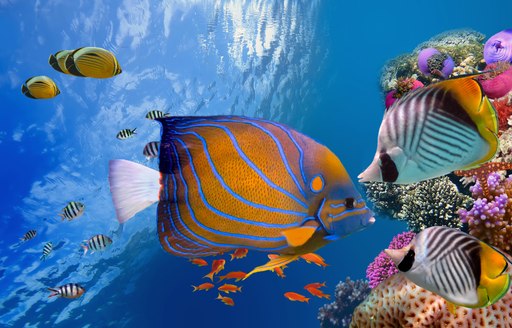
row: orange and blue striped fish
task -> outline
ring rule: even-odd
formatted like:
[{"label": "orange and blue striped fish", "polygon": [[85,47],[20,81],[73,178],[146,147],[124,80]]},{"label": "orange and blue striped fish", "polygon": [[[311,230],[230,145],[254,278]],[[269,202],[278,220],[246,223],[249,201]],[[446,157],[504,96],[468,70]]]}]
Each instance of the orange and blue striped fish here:
[{"label": "orange and blue striped fish", "polygon": [[162,124],[159,159],[159,172],[139,164],[123,160],[110,160],[109,182],[118,220],[123,223],[154,202],[158,202],[158,235],[163,248],[174,255],[188,257],[201,257],[223,253],[239,248],[280,253],[280,258],[271,260],[272,263],[252,272],[271,270],[297,259],[299,255],[312,252],[334,240],[365,228],[374,222],[372,215],[339,159],[329,149],[310,138],[282,124],[261,119],[236,116],[212,116],[208,117],[165,117],[156,119]]}]

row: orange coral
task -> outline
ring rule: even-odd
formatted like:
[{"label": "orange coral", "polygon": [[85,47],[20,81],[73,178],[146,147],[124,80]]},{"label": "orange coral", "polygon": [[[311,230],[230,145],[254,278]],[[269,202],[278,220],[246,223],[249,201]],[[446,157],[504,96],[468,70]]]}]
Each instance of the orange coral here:
[{"label": "orange coral", "polygon": [[479,182],[483,192],[483,196],[487,198],[491,196],[487,182],[487,178],[491,173],[499,171],[512,170],[512,163],[502,162],[488,162],[483,164],[479,167],[474,169],[466,170],[461,171],[461,170],[454,171],[453,173],[458,176],[464,177],[468,177],[475,176]]},{"label": "orange coral", "polygon": [[368,327],[377,328],[394,328],[398,327],[411,328],[477,328],[481,327],[512,328],[512,293],[510,289],[505,296],[497,302],[490,306],[485,308],[472,309],[461,307],[457,307],[454,314],[450,313],[445,300],[439,296],[420,287],[411,282],[400,273],[389,278],[373,290],[363,303],[355,309],[350,328],[364,328]]}]

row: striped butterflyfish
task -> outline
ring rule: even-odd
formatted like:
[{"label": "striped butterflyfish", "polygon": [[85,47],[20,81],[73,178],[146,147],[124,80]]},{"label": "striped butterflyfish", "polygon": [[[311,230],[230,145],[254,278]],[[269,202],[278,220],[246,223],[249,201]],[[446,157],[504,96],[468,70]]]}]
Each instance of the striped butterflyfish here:
[{"label": "striped butterflyfish", "polygon": [[159,144],[161,144],[157,141],[153,141],[146,144],[143,150],[143,154],[146,158],[147,160],[158,157],[159,149]]},{"label": "striped butterflyfish", "polygon": [[67,74],[70,74],[66,67],[65,63],[68,55],[72,53],[74,51],[72,50],[60,50],[54,54],[50,55],[48,62],[56,71]]},{"label": "striped butterflyfish", "polygon": [[445,175],[455,170],[465,170],[477,167],[493,158],[498,150],[498,124],[496,111],[478,83],[473,77],[469,76],[442,81],[413,91],[397,101],[386,111],[379,130],[377,150],[371,165],[359,175],[360,182],[375,181],[403,184],[413,183]]},{"label": "striped butterflyfish", "polygon": [[163,111],[157,110],[152,110],[147,113],[145,117],[146,118],[150,120],[155,120],[159,118],[168,117],[171,115],[168,113],[164,113]]},{"label": "striped butterflyfish", "polygon": [[77,218],[83,214],[85,210],[85,206],[84,204],[79,202],[71,201],[63,208],[62,212],[58,215],[61,216],[62,220],[66,219],[70,221]]},{"label": "striped butterflyfish", "polygon": [[453,228],[435,226],[426,229],[417,234],[408,246],[398,250],[385,250],[401,272],[410,280],[419,286],[439,295],[452,304],[472,308],[484,307],[493,304],[507,293],[510,283],[510,276],[507,271],[509,260],[504,254],[472,236]]},{"label": "striped butterflyfish", "polygon": [[89,251],[87,250],[91,250],[91,254],[95,252],[96,251],[102,251],[112,244],[112,239],[102,234],[99,234],[94,236],[89,239],[84,241],[84,245],[81,246],[84,250],[84,256]]},{"label": "striped butterflyfish", "polygon": [[121,140],[125,140],[132,137],[136,134],[136,128],[132,129],[124,129],[118,132],[116,136],[117,139]]},{"label": "striped butterflyfish", "polygon": [[119,74],[123,71],[122,70],[114,54],[106,49],[95,47],[82,47],[73,51],[66,57],[65,66],[69,73],[76,76],[98,78],[109,78]]},{"label": "striped butterflyfish", "polygon": [[52,292],[51,293],[48,298],[52,297],[57,296],[65,298],[75,299],[80,297],[80,296],[84,294],[85,290],[83,287],[75,283],[69,283],[67,284],[53,288],[48,288],[48,290]]},{"label": "striped butterflyfish", "polygon": [[20,239],[21,242],[24,242],[32,239],[37,235],[37,231],[35,230],[30,230],[26,232]]},{"label": "striped butterflyfish", "polygon": [[24,95],[30,98],[37,99],[47,99],[52,98],[60,94],[60,91],[53,80],[47,76],[35,76],[26,80],[24,84],[22,85],[21,90]]},{"label": "striped butterflyfish", "polygon": [[374,222],[372,215],[339,159],[326,147],[306,136],[280,123],[241,116],[209,116],[203,117],[171,117],[157,119],[162,125],[159,159],[159,172],[139,164],[124,160],[111,160],[109,167],[109,183],[118,220],[123,223],[157,200],[157,228],[160,242],[164,250],[178,256],[194,258],[218,254],[239,248],[279,253],[281,255],[255,271],[271,270],[297,259],[299,255],[312,252],[334,240],[365,228]]},{"label": "striped butterflyfish", "polygon": [[48,242],[44,245],[42,255],[40,258],[40,260],[46,260],[52,251],[53,250],[53,246],[52,242]]}]

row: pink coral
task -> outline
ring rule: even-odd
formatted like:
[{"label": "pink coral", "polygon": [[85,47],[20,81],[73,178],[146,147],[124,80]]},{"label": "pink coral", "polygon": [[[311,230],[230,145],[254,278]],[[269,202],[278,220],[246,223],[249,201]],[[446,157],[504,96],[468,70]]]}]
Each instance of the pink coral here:
[{"label": "pink coral", "polygon": [[423,87],[423,83],[411,77],[412,78],[402,78],[397,80],[397,85],[396,89],[389,92],[386,96],[385,101],[385,105],[386,109],[392,106],[394,102],[403,96],[410,91]]},{"label": "pink coral", "polygon": [[382,283],[370,293],[366,300],[355,309],[350,327],[355,328],[375,327],[384,328],[394,328],[398,327],[411,328],[477,328],[481,327],[512,328],[512,293],[509,289],[507,294],[497,302],[490,306],[484,308],[472,309],[461,307],[457,307],[454,314],[450,313],[445,300],[439,296],[418,286],[411,282],[401,274],[397,274]]},{"label": "pink coral", "polygon": [[[374,260],[368,267],[366,271],[366,275],[369,281],[370,288],[375,288],[383,281],[389,277],[399,272],[387,254],[382,251]],[[388,249],[400,249],[408,245],[415,236],[415,232],[405,232],[400,234],[399,234],[393,238],[388,247]]]},{"label": "pink coral", "polygon": [[479,77],[479,81],[485,93],[489,98],[494,99],[500,98],[506,95],[510,91],[512,90],[512,69],[510,63],[499,62],[497,63],[493,63],[486,66],[485,71],[490,71],[490,73],[483,74]]}]

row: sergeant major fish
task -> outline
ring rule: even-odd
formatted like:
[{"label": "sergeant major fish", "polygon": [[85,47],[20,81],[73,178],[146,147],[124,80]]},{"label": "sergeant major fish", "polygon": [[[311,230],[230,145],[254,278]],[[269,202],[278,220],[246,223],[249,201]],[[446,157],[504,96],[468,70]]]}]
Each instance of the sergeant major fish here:
[{"label": "sergeant major fish", "polygon": [[40,258],[40,260],[46,260],[52,251],[53,250],[53,246],[52,242],[48,242],[44,245],[42,255]]},{"label": "sergeant major fish", "polygon": [[82,296],[85,291],[85,289],[81,286],[75,283],[70,283],[58,287],[52,288],[48,288],[48,290],[52,292],[48,297],[50,298],[56,296],[73,299],[80,298],[78,297]]},{"label": "sergeant major fish", "polygon": [[75,219],[79,217],[83,214],[85,210],[85,206],[83,203],[79,202],[71,201],[63,208],[62,212],[58,215],[61,216],[62,220],[66,219],[70,221]]},{"label": "sergeant major fish", "polygon": [[89,249],[90,250],[91,250],[93,254],[95,251],[102,251],[112,244],[112,239],[102,234],[99,234],[94,236],[89,239],[84,241],[85,244],[81,246],[84,250],[84,254],[85,256]]},{"label": "sergeant major fish", "polygon": [[117,139],[121,140],[125,140],[132,137],[136,134],[136,128],[132,129],[124,129],[118,132],[116,136]]}]

